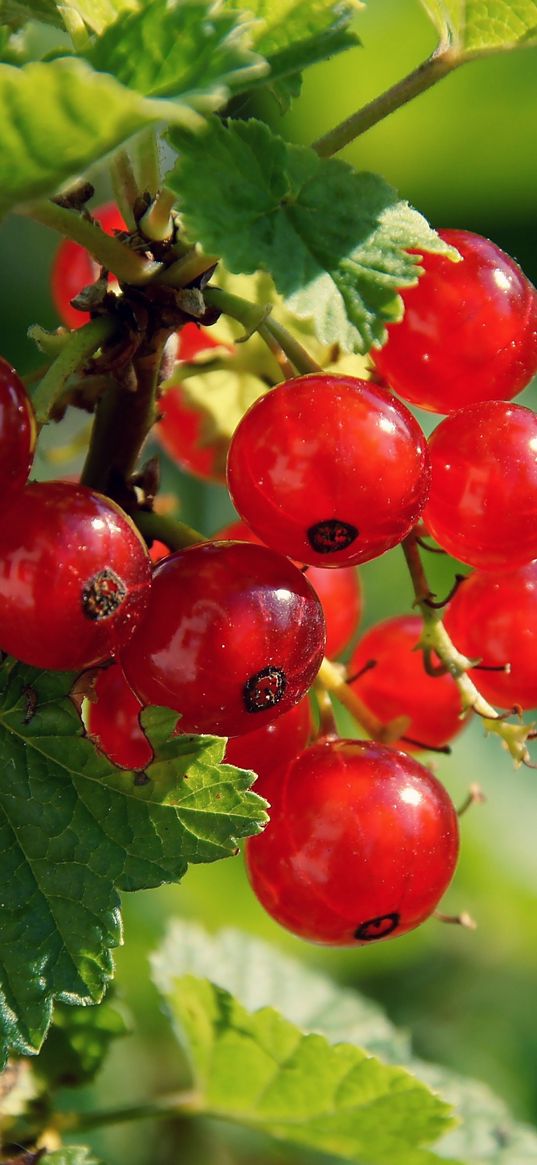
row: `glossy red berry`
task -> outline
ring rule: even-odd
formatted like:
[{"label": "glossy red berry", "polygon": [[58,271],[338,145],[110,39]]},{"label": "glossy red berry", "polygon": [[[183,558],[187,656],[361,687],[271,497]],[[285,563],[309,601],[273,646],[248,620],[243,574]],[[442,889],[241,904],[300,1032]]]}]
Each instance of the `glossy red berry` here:
[{"label": "glossy red berry", "polygon": [[[316,592],[322,604],[326,625],[326,642],[325,653],[330,658],[336,658],[347,645],[359,624],[362,612],[362,590],[359,575],[355,567],[351,567],[328,571],[311,565],[307,572],[308,580]],[[218,532],[217,538],[251,541],[263,544],[244,522],[238,520]]]},{"label": "glossy red berry", "polygon": [[306,695],[300,702],[273,722],[265,725],[261,728],[229,739],[224,758],[224,762],[243,768],[255,770],[261,780],[269,778],[273,771],[292,760],[306,748],[312,732],[312,720],[309,700]]},{"label": "glossy red berry", "polygon": [[228,484],[234,504],[244,520],[266,544],[299,561],[326,568],[352,565],[374,558],[401,541],[419,518],[428,496],[429,464],[425,436],[407,409],[390,394],[367,381],[345,376],[315,374],[284,382],[256,401],[243,417],[233,436],[228,457]]},{"label": "glossy red berry", "polygon": [[511,399],[526,386],[537,371],[537,292],[515,262],[491,241],[473,233],[459,230],[439,230],[439,235],[462,254],[462,262],[456,263],[440,255],[426,254],[420,261],[425,272],[416,285],[401,292],[405,308],[403,321],[388,326],[388,340],[382,349],[371,353],[375,366],[391,387],[405,399],[426,409],[443,413],[483,400]]},{"label": "glossy red berry", "polygon": [[121,767],[134,770],[142,770],[153,760],[153,751],[142,729],[139,718],[142,706],[128,685],[121,668],[117,663],[98,672],[94,685],[94,699],[88,705],[86,720],[88,733],[98,746],[113,763]]},{"label": "glossy red berry", "polygon": [[[79,244],[66,238],[59,246],[54,259],[51,271],[51,293],[54,304],[63,323],[74,330],[90,320],[89,313],[77,310],[70,302],[87,286],[94,282],[99,276],[100,268],[88,251]],[[116,204],[108,203],[91,212],[93,217],[102,227],[107,234],[112,234],[116,231],[126,230],[125,223]]]},{"label": "glossy red berry", "polygon": [[270,821],[263,834],[246,842],[247,869],[255,893],[269,914],[292,932],[311,941],[335,945],[359,945],[408,932],[429,917],[452,879],[458,855],[458,818],[446,790],[428,770],[407,754],[372,742],[323,739],[255,788],[271,802]]},{"label": "glossy red berry", "polygon": [[[421,618],[410,613],[383,620],[372,627],[361,637],[348,665],[349,674],[361,673],[351,685],[369,711],[384,723],[401,716],[409,717],[409,723],[404,732],[404,738],[394,742],[394,746],[411,752],[420,747],[440,748],[453,739],[463,727],[460,696],[454,680],[450,675],[431,676],[425,670],[422,652],[417,649],[423,626]],[[362,672],[373,659],[375,666]]]},{"label": "glossy red berry", "polygon": [[529,408],[503,401],[486,401],[457,411],[445,418],[432,434],[429,443],[432,469],[431,492],[422,518],[429,531],[445,550],[463,562],[484,569],[513,568],[537,557],[537,416]]},{"label": "glossy red berry", "polygon": [[0,443],[1,465],[1,488],[4,499],[14,493],[18,493],[26,483],[33,459],[36,439],[36,424],[33,409],[23,384],[16,372],[7,361],[0,357]]},{"label": "glossy red berry", "polygon": [[475,670],[470,673],[483,696],[493,704],[508,709],[518,705],[525,709],[537,708],[537,560],[509,572],[473,572],[462,584],[449,605],[444,618],[445,626],[456,647],[471,660],[479,660],[487,668],[501,668],[509,663],[510,671]]},{"label": "glossy red berry", "polygon": [[131,636],[148,602],[150,587],[150,562],[144,543],[128,516],[116,504],[84,487],[66,481],[29,484],[6,509],[0,530],[0,648],[29,665],[50,669],[81,670],[115,656]]},{"label": "glossy red berry", "polygon": [[186,731],[237,735],[262,726],[290,709],[306,693],[316,675],[324,652],[325,632],[321,606],[310,584],[294,565],[265,547],[235,542],[212,542],[190,547],[165,558],[154,570],[151,601],[145,618],[121,657],[127,680],[143,704],[165,705],[182,713],[181,728]]}]

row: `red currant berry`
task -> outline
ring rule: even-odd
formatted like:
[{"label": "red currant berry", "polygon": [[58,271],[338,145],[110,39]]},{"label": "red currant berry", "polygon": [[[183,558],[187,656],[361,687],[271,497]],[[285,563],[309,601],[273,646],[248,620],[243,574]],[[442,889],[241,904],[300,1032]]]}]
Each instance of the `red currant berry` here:
[{"label": "red currant berry", "polygon": [[385,724],[401,715],[410,718],[403,738],[393,743],[408,752],[420,747],[441,748],[456,736],[463,726],[460,697],[454,680],[450,675],[431,676],[425,671],[422,652],[416,649],[422,632],[422,621],[419,616],[406,614],[384,620],[369,629],[361,638],[348,665],[350,674],[362,672],[369,661],[374,660],[375,666],[363,672],[351,685],[369,711]]},{"label": "red currant berry", "polygon": [[0,531],[0,648],[26,663],[39,668],[81,670],[115,656],[131,636],[148,602],[150,583],[150,562],[144,543],[130,519],[116,504],[84,487],[63,481],[29,484],[7,508]]},{"label": "red currant berry", "polygon": [[[358,625],[362,614],[362,591],[358,571],[352,567],[329,571],[316,567],[309,567],[307,574],[308,580],[317,594],[322,604],[326,625],[326,642],[325,653],[330,658],[335,658],[346,646]],[[232,539],[255,542],[263,544],[244,522],[238,521],[227,526],[215,536],[220,539]]]},{"label": "red currant berry", "polygon": [[258,791],[271,802],[271,819],[263,834],[246,842],[247,869],[255,893],[269,914],[292,932],[311,941],[335,945],[361,944],[408,932],[429,917],[452,879],[458,854],[458,824],[456,812],[445,789],[428,770],[407,754],[372,742],[323,739],[259,785]]},{"label": "red currant berry", "polygon": [[7,361],[0,357],[0,446],[2,466],[2,490],[6,497],[21,490],[26,483],[31,466],[36,442],[36,425],[33,409],[23,384],[16,372]]},{"label": "red currant berry", "polygon": [[511,399],[526,386],[537,371],[537,292],[514,261],[489,240],[473,233],[459,230],[440,230],[438,235],[460,252],[463,261],[454,263],[442,255],[427,254],[420,260],[425,272],[416,285],[401,292],[405,308],[403,321],[388,326],[388,339],[383,349],[371,353],[377,370],[403,398],[428,410],[446,414],[467,404],[490,399]]},{"label": "red currant berry", "polygon": [[367,381],[344,376],[316,374],[297,378],[279,385],[252,405],[235,430],[228,456],[228,484],[234,504],[245,521],[266,544],[299,561],[323,567],[348,566],[374,558],[401,541],[419,517],[427,499],[429,484],[429,461],[424,434],[407,409],[390,394]]},{"label": "red currant berry", "polygon": [[143,707],[126,682],[121,668],[118,664],[113,665],[99,672],[95,681],[95,700],[89,703],[86,719],[88,733],[105,755],[116,765],[133,770],[142,770],[153,760],[153,754],[150,744],[141,727],[139,715]]},{"label": "red currant berry", "polygon": [[310,738],[312,730],[312,720],[309,700],[306,696],[286,713],[273,722],[265,725],[261,728],[230,739],[227,745],[224,762],[238,767],[254,770],[261,779],[268,778],[275,769],[287,763],[304,750]]},{"label": "red currant berry", "polygon": [[423,517],[429,531],[444,549],[462,561],[484,569],[513,568],[537,557],[537,417],[529,408],[503,401],[486,401],[460,410],[445,418],[432,434],[429,443],[432,468],[431,492]]},{"label": "red currant berry", "polygon": [[476,572],[468,576],[451,601],[444,617],[445,626],[456,647],[470,659],[480,661],[484,668],[502,668],[509,663],[510,671],[475,670],[470,673],[483,696],[493,704],[503,708],[511,708],[519,704],[523,709],[537,708],[537,560],[510,572]]},{"label": "red currant berry", "polygon": [[[72,307],[71,301],[80,293],[83,288],[93,283],[99,276],[100,268],[88,251],[79,244],[66,238],[59,246],[54,259],[51,272],[51,293],[54,304],[63,323],[74,330],[90,320],[90,314]],[[124,221],[116,204],[106,204],[92,212],[92,216],[102,227],[105,233],[112,234],[116,231],[127,230]]]},{"label": "red currant berry", "polygon": [[261,727],[290,709],[307,692],[318,670],[324,650],[325,632],[321,605],[309,583],[295,566],[265,547],[235,542],[214,542],[193,546],[169,556],[154,568],[151,602],[146,617],[121,657],[126,678],[142,703],[169,706],[182,714],[181,730],[236,735]]}]

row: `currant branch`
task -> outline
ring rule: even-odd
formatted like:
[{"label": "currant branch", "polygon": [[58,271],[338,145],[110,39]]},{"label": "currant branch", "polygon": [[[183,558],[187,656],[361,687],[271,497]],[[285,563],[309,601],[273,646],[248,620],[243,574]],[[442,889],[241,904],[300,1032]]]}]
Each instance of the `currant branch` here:
[{"label": "currant branch", "polygon": [[393,86],[337,125],[330,131],[312,143],[312,147],[322,157],[331,157],[386,117],[434,85],[463,63],[465,58],[457,55],[452,48],[440,45],[433,54]]},{"label": "currant branch", "polygon": [[[72,374],[83,367],[87,360],[94,355],[105,341],[111,340],[118,328],[118,322],[112,317],[107,316],[92,321],[70,334],[58,336],[59,353],[37,386],[32,395],[32,400],[38,424],[46,423],[54,406],[58,404],[64,394],[67,381]],[[38,334],[30,328],[29,337],[36,339],[41,347],[43,340],[42,329]],[[51,337],[50,349],[55,347],[55,337]]]},{"label": "currant branch", "polygon": [[472,710],[482,718],[485,731],[497,734],[517,765],[529,763],[530,758],[526,743],[532,731],[531,725],[508,723],[481,694],[467,672],[476,664],[457,650],[445,628],[439,611],[430,605],[431,591],[427,581],[420,553],[416,533],[412,532],[403,542],[402,546],[413,584],[416,602],[423,619],[421,645],[424,650],[435,653],[446,671],[453,677],[459,690],[463,712]]},{"label": "currant branch", "polygon": [[[292,334],[280,323],[273,319],[271,305],[255,305],[243,298],[215,287],[207,287],[203,293],[206,303],[241,323],[245,329],[244,341],[256,330],[279,362],[286,377],[298,374],[322,373],[322,368]],[[286,361],[281,358],[286,357],[295,370],[290,369]]]},{"label": "currant branch", "polygon": [[87,216],[51,201],[39,201],[15,209],[18,213],[26,215],[43,225],[50,227],[83,246],[102,267],[113,272],[119,280],[136,286],[140,286],[150,281],[162,269],[162,265],[136,252],[121,240],[104,232],[94,220]]}]

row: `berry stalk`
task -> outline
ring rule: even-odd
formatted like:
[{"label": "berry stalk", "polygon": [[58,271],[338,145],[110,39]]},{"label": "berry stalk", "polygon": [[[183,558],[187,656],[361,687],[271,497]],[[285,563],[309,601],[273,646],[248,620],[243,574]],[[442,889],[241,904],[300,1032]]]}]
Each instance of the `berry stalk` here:
[{"label": "berry stalk", "polygon": [[327,133],[312,143],[312,148],[322,157],[331,157],[386,117],[414,98],[430,88],[464,62],[464,58],[460,58],[451,49],[440,47],[431,56],[393,86],[344,120]]},{"label": "berry stalk", "polygon": [[104,342],[112,338],[117,329],[117,322],[110,317],[103,317],[92,321],[69,335],[62,344],[60,352],[45,374],[32,395],[32,400],[38,424],[46,423],[53,407],[62,398],[68,378],[85,364],[88,359],[95,354]]},{"label": "berry stalk", "polygon": [[531,726],[523,724],[512,724],[503,719],[498,712],[481,694],[467,672],[476,663],[458,651],[452,642],[442,622],[440,613],[429,605],[431,594],[423,566],[416,535],[413,531],[402,543],[403,549],[411,577],[418,606],[423,619],[423,629],[421,645],[425,650],[434,651],[444,668],[454,679],[459,690],[463,711],[471,709],[483,719],[485,731],[497,734],[517,764],[529,763],[529,755],[526,742],[531,732]]}]

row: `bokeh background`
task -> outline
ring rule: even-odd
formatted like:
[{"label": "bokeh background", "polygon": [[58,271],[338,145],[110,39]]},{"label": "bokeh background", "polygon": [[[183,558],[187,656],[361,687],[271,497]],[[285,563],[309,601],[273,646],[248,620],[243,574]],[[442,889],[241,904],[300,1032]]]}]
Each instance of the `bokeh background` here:
[{"label": "bokeh background", "polygon": [[[85,1092],[84,1100],[90,1108],[131,1102],[180,1085],[186,1077],[148,975],[147,955],[160,941],[170,916],[194,917],[212,930],[227,924],[255,933],[383,1004],[392,1020],[412,1032],[417,1053],[488,1082],[522,1119],[537,1122],[537,773],[525,768],[515,771],[496,740],[486,740],[477,722],[455,743],[452,756],[432,762],[456,801],[462,800],[470,782],[479,782],[488,796],[485,805],[473,808],[463,821],[461,866],[444,904],[447,911],[468,910],[479,923],[475,933],[433,922],[395,942],[344,952],[310,947],[282,931],[262,913],[246,883],[240,858],[190,870],[182,885],[124,898],[125,945],[117,954],[117,994],[133,1021],[133,1034],[116,1045],[96,1087]],[[537,50],[527,50],[469,64],[368,133],[341,155],[359,168],[379,171],[436,226],[461,226],[490,236],[516,258],[530,277],[537,282],[537,154],[535,150],[537,99]],[[263,104],[260,110],[290,137],[306,144],[405,74],[434,49],[435,35],[418,0],[373,0],[355,21],[364,46],[309,72],[294,110],[282,120],[273,104]],[[0,351],[24,373],[40,362],[26,336],[27,325],[37,321],[50,328],[58,323],[49,296],[48,275],[57,237],[16,216],[0,227],[3,287],[0,321]],[[146,1123],[99,1132],[91,1139],[96,1151],[111,1165],[181,1160],[186,1165],[210,1165],[236,1161],[281,1161],[293,1158],[287,1150],[271,1151],[229,1131],[175,1126],[173,1135]],[[397,549],[362,570],[366,601],[365,626],[411,606],[412,596],[401,553]],[[210,535],[233,514],[224,488],[196,483],[163,459],[163,489],[180,497],[182,517]],[[71,473],[78,460],[53,448],[59,435],[52,433],[37,466],[40,477]],[[442,594],[449,590],[454,564],[430,557],[432,588]],[[530,386],[519,400],[535,408],[537,392]],[[80,429],[79,419],[72,426],[73,438]]]}]

